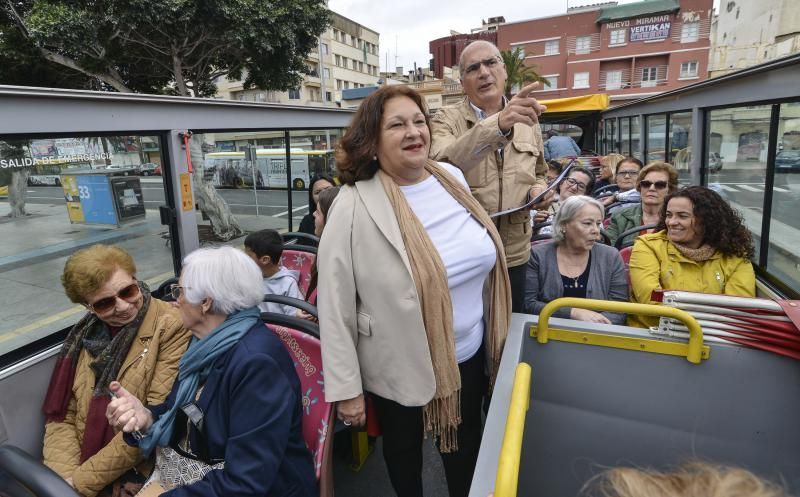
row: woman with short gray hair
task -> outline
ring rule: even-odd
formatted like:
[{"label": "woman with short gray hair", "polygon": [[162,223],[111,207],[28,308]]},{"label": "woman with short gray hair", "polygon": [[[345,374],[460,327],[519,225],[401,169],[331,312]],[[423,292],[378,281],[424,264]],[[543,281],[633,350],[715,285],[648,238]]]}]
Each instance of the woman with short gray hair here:
[{"label": "woman with short gray hair", "polygon": [[[553,230],[553,242],[534,246],[528,265],[525,312],[538,315],[547,303],[561,297],[572,297],[620,301],[628,301],[628,284],[623,263],[618,251],[611,247],[598,243],[604,214],[602,203],[588,196],[579,195],[570,197],[562,203],[554,219]],[[606,324],[625,324],[625,314],[594,311],[574,308],[561,308],[552,315],[556,317]]]},{"label": "woman with short gray hair", "polygon": [[292,360],[278,337],[263,326],[258,307],[263,297],[261,270],[243,251],[228,247],[198,249],[185,258],[180,281],[170,289],[184,324],[194,336],[180,363],[177,379],[168,398],[163,404],[147,407],[118,383],[112,381],[109,388],[115,396],[105,413],[111,426],[126,433],[125,440],[147,454],[160,447],[157,463],[158,477],[152,484],[159,485],[171,495],[199,495],[216,496],[241,495],[310,497],[318,495],[312,459],[301,434],[302,396]]}]

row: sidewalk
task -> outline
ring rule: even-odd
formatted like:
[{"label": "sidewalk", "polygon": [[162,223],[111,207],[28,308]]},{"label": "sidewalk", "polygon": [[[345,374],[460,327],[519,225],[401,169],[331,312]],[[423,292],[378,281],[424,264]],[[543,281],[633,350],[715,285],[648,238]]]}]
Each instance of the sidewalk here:
[{"label": "sidewalk", "polygon": [[[30,216],[14,219],[6,217],[10,210],[7,201],[0,198],[0,298],[2,317],[0,324],[0,355],[72,324],[85,312],[84,308],[69,301],[64,294],[60,279],[66,258],[77,250],[99,243],[119,245],[132,255],[137,265],[138,277],[152,288],[174,275],[171,251],[164,236],[168,231],[166,226],[161,226],[158,210],[147,210],[145,217],[118,228],[112,227],[70,224],[64,204],[27,204],[26,209]],[[269,228],[286,231],[286,218],[236,215],[242,227],[246,232]],[[242,236],[225,244],[241,246],[244,241]]]}]

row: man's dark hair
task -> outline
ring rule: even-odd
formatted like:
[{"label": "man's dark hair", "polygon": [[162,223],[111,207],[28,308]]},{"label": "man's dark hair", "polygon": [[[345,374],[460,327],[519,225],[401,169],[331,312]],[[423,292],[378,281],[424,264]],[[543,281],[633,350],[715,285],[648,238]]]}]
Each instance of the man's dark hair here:
[{"label": "man's dark hair", "polygon": [[273,264],[278,264],[283,251],[283,240],[281,236],[276,230],[270,229],[266,229],[251,233],[245,238],[244,243],[245,247],[252,251],[259,258],[265,256],[269,256]]}]

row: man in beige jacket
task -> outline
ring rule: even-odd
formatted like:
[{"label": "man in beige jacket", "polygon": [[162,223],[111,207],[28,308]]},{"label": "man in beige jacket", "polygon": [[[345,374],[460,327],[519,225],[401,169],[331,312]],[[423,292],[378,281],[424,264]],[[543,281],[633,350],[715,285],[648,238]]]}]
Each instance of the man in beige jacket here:
[{"label": "man in beige jacket", "polygon": [[[522,205],[545,188],[546,164],[543,157],[543,145],[537,116],[546,109],[529,95],[537,87],[537,83],[526,86],[510,100],[505,99],[504,92],[507,74],[497,46],[485,41],[476,41],[469,44],[461,54],[460,63],[461,81],[466,97],[458,104],[443,108],[432,118],[432,142],[430,155],[433,159],[450,162],[463,171],[473,194],[490,215]],[[496,217],[495,221],[504,245],[512,291],[512,308],[514,312],[522,312],[524,299],[527,262],[530,256],[531,223],[528,209]],[[533,207],[541,210],[548,207],[549,201]]]}]

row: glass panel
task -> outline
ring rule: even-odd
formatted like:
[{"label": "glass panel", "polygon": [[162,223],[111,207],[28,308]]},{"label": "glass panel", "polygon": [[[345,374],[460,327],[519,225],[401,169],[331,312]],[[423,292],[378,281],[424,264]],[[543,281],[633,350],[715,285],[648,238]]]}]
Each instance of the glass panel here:
[{"label": "glass panel", "polygon": [[692,112],[680,113],[670,114],[670,157],[668,161],[678,170],[680,183],[688,183],[690,179],[691,145],[691,132]]},{"label": "glass panel", "polygon": [[647,121],[647,130],[648,134],[646,144],[647,158],[645,162],[648,163],[654,161],[665,161],[666,120],[666,115],[651,115],[646,117]]},{"label": "glass panel", "polygon": [[637,158],[641,160],[642,156],[640,145],[641,131],[640,120],[639,116],[632,116],[631,119],[631,147],[632,155]]},{"label": "glass panel", "polygon": [[0,140],[0,188],[10,201],[0,203],[0,302],[4,308],[0,324],[0,355],[74,324],[84,315],[87,309],[68,300],[60,281],[66,259],[77,250],[99,243],[118,245],[132,255],[138,269],[137,277],[153,288],[174,275],[172,256],[165,227],[161,225],[158,207],[165,204],[165,193],[161,173],[161,145],[157,136],[116,136]]},{"label": "glass panel", "polygon": [[719,157],[720,169],[715,174],[706,169],[706,182],[709,186],[718,190],[743,216],[745,223],[754,235],[757,261],[761,234],[763,201],[767,165],[766,159],[771,106],[752,106],[720,109],[709,112],[709,134],[706,138],[709,156]]},{"label": "glass panel", "polygon": [[598,127],[598,148],[597,152],[602,155],[606,154],[605,137],[604,131],[606,120],[600,120]]},{"label": "glass panel", "polygon": [[606,119],[606,125],[605,129],[606,133],[606,147],[607,153],[617,152],[616,120],[617,119]]},{"label": "glass panel", "polygon": [[780,122],[778,132],[778,147],[775,163],[775,177],[773,193],[767,266],[768,271],[794,290],[800,292],[800,258],[796,249],[800,244],[800,219],[797,215],[797,208],[800,203],[800,103],[781,104],[780,113]]},{"label": "glass panel", "polygon": [[293,131],[289,134],[292,151],[292,170],[293,184],[292,203],[293,231],[298,231],[304,216],[313,214],[309,209],[311,200],[309,193],[311,179],[320,175],[335,177],[336,171],[333,153],[342,135],[342,130],[313,130]]},{"label": "glass panel", "polygon": [[620,153],[627,156],[630,155],[630,118],[620,118],[620,141],[621,145],[620,149]]}]

